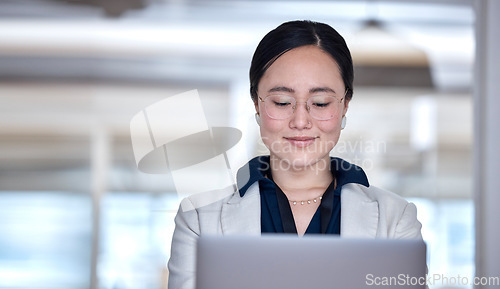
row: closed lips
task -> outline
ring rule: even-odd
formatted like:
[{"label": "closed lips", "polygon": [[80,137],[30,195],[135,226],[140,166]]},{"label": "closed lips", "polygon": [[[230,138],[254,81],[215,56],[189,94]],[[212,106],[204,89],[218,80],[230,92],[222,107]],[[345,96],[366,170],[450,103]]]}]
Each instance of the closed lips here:
[{"label": "closed lips", "polygon": [[316,139],[316,137],[285,137],[285,140],[290,144],[293,146],[301,148],[308,147],[315,143]]},{"label": "closed lips", "polygon": [[300,136],[302,137],[285,137],[285,139],[293,141],[310,141],[316,139],[316,137]]}]

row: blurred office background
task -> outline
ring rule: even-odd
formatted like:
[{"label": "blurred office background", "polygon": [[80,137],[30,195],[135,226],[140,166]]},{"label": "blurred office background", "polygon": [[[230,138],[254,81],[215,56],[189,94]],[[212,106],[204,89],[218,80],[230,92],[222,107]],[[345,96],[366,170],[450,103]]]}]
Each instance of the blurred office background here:
[{"label": "blurred office background", "polygon": [[[355,85],[346,128],[334,153],[364,167],[372,184],[391,190],[415,202],[427,244],[430,274],[474,276],[474,221],[472,155],[472,96],[475,37],[473,2],[465,0],[434,1],[307,1],[118,0],[1,0],[0,9],[0,288],[90,288],[115,289],[165,288],[166,270],[174,218],[179,202],[172,176],[168,174],[145,174],[138,170],[134,159],[129,128],[130,119],[145,107],[173,95],[198,88],[208,125],[236,127],[243,132],[242,141],[228,152],[233,171],[246,160],[262,151],[248,91],[248,70],[253,51],[264,34],[284,21],[296,19],[309,19],[328,23],[344,35],[352,51],[355,64]],[[203,182],[207,172],[201,172],[191,178]],[[183,122],[177,122],[178,129],[183,130]],[[185,150],[196,150],[196,143]]]}]

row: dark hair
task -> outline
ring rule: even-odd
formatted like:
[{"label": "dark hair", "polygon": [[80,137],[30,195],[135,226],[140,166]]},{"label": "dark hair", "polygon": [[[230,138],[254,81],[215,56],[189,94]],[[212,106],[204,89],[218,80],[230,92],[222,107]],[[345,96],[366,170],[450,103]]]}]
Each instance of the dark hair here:
[{"label": "dark hair", "polygon": [[302,21],[291,21],[282,24],[264,36],[257,47],[252,59],[250,70],[250,91],[253,102],[257,102],[257,91],[260,80],[268,68],[282,55],[288,51],[301,46],[310,45],[316,46],[330,55],[337,62],[347,92],[346,97],[348,101],[352,98],[353,90],[352,85],[354,76],[352,58],[349,50],[343,37],[334,29],[330,26],[326,24],[304,20]]}]

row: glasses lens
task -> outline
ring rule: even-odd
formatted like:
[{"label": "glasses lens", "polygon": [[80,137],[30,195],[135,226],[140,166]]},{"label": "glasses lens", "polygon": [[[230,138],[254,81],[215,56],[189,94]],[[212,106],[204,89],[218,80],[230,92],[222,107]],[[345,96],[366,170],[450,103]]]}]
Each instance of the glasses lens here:
[{"label": "glasses lens", "polygon": [[267,97],[264,101],[266,112],[270,118],[277,119],[285,119],[289,117],[293,114],[294,108],[296,103],[294,98],[290,96],[284,95],[271,95]]},{"label": "glasses lens", "polygon": [[316,119],[321,120],[327,120],[332,118],[339,113],[340,108],[339,101],[336,97],[329,95],[318,95],[312,97],[308,99],[307,103],[309,110],[311,116]]},{"label": "glasses lens", "polygon": [[[307,108],[311,116],[312,117],[318,120],[328,120],[337,115],[340,111],[340,102],[337,97],[330,95],[318,95],[310,97],[307,101]],[[287,95],[268,95],[264,101],[265,109],[268,116],[273,119],[285,119],[290,117],[294,112],[297,103],[296,102],[295,98]]]}]

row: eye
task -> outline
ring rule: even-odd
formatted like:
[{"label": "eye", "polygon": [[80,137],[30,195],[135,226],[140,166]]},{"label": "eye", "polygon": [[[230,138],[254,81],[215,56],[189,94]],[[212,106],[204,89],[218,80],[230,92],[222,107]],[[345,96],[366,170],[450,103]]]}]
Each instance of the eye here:
[{"label": "eye", "polygon": [[311,101],[311,106],[317,108],[325,108],[329,106],[332,102],[333,101],[332,97],[328,96],[315,96],[310,99]]},{"label": "eye", "polygon": [[282,101],[281,102],[275,101],[273,101],[273,104],[276,106],[284,107],[285,106],[291,105],[291,103],[290,102],[286,102]]},{"label": "eye", "polygon": [[323,108],[327,107],[330,103],[325,103],[316,102],[312,103],[312,105],[319,108]]},{"label": "eye", "polygon": [[270,95],[267,100],[271,105],[275,107],[284,108],[289,106],[293,106],[293,102],[291,97],[287,96],[279,95]]}]

